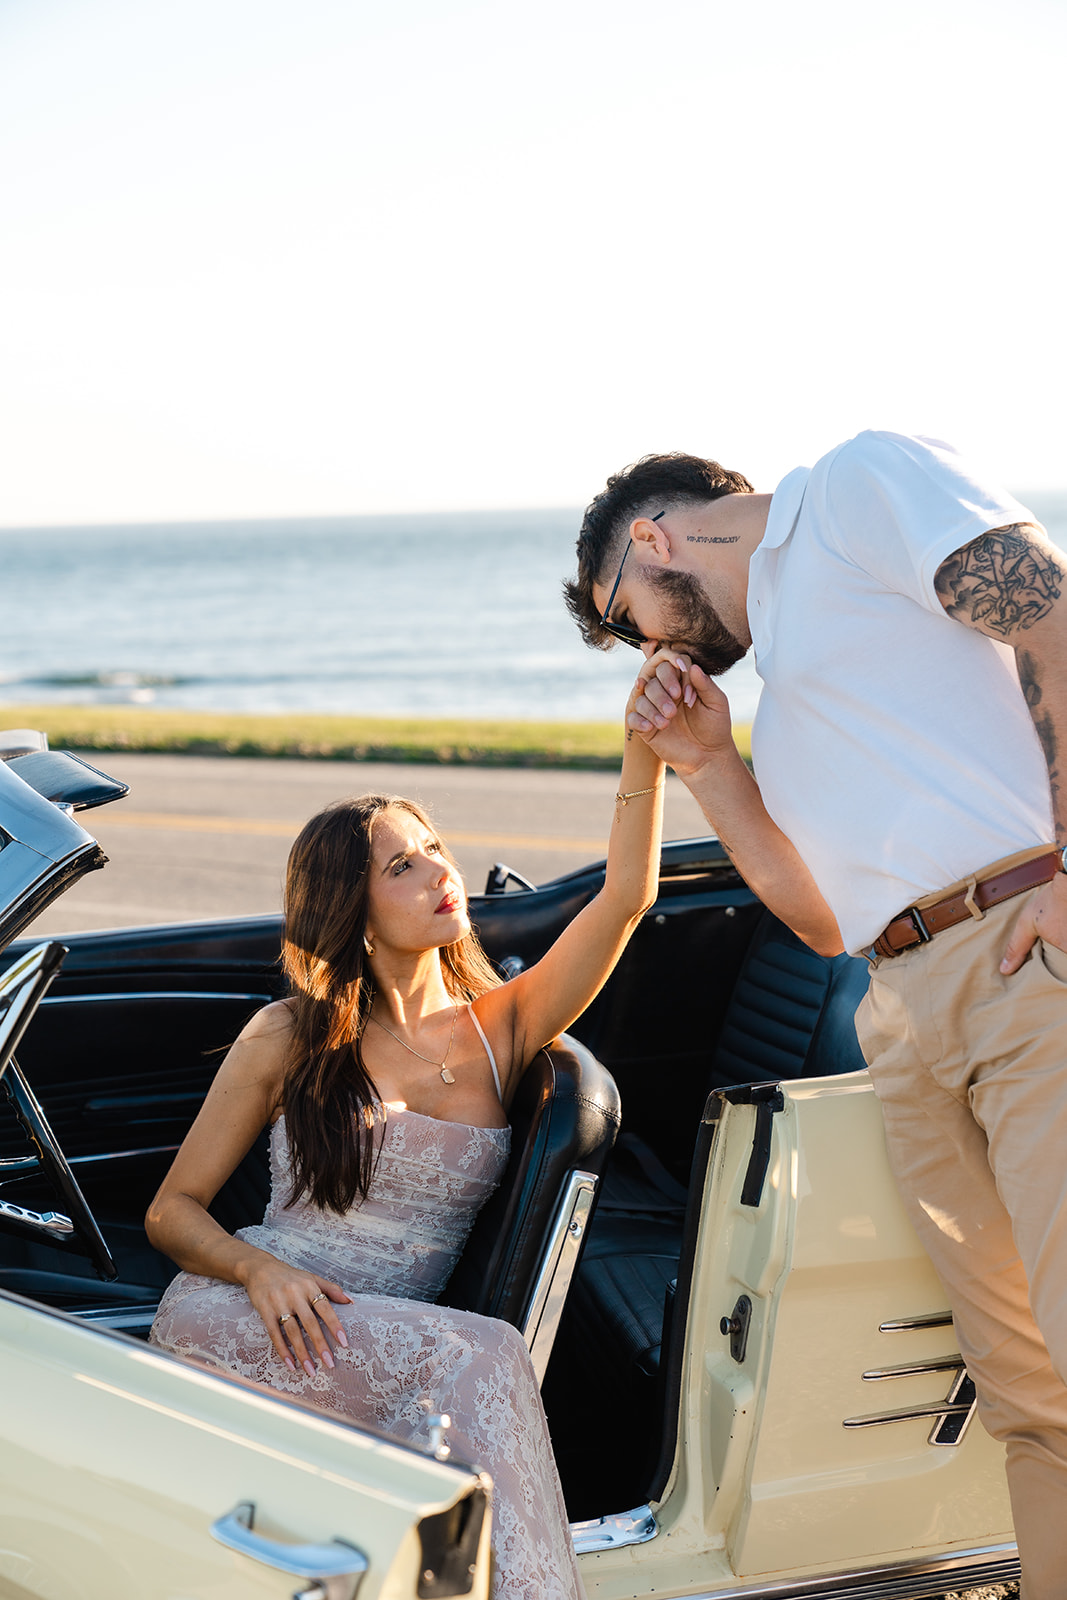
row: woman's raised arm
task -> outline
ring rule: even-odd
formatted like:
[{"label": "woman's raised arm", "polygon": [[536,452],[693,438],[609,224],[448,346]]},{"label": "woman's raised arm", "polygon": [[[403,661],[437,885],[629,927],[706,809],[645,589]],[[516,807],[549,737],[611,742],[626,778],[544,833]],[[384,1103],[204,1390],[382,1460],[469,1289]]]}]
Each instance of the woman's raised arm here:
[{"label": "woman's raised arm", "polygon": [[[506,1097],[537,1050],[573,1022],[598,993],[618,960],[640,918],[656,898],[660,859],[664,765],[641,736],[628,730],[608,846],[604,887],[565,929],[542,959],[505,985],[480,997],[474,1005],[482,1025],[510,1049],[504,1057],[510,1064]],[[637,683],[626,706],[628,714],[645,684]],[[674,661],[677,652],[659,652]]]}]

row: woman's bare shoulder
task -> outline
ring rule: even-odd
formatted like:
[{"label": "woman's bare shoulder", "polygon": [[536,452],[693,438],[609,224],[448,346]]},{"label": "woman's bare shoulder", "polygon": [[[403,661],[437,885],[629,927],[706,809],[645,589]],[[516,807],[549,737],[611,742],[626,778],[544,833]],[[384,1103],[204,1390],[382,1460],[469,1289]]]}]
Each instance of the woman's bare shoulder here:
[{"label": "woman's bare shoulder", "polygon": [[243,1027],[220,1068],[215,1082],[221,1086],[243,1090],[259,1086],[271,1104],[278,1098],[287,1067],[292,1040],[294,1023],[290,1007],[284,1001],[271,1003],[254,1014]]},{"label": "woman's bare shoulder", "polygon": [[287,1046],[294,1027],[293,1011],[290,1003],[286,1000],[272,1002],[255,1013],[244,1026],[238,1036],[238,1040],[276,1041]]}]

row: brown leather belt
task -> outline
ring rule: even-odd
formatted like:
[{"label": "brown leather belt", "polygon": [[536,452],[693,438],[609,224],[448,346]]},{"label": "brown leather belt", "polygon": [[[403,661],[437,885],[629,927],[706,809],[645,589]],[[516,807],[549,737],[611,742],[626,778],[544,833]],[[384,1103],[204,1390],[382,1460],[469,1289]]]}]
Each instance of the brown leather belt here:
[{"label": "brown leather belt", "polygon": [[978,882],[971,881],[967,887],[922,908],[910,907],[891,921],[871,947],[873,953],[883,957],[892,957],[918,945],[928,943],[934,935],[971,917],[978,919],[989,909],[999,903],[1050,881],[1060,868],[1061,850],[1053,850]]}]

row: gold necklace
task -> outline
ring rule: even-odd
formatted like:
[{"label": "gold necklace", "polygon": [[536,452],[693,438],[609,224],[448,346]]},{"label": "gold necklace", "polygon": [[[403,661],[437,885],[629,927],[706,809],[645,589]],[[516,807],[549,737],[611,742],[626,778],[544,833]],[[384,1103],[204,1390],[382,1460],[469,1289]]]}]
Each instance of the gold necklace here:
[{"label": "gold necklace", "polygon": [[441,1062],[436,1062],[415,1049],[372,1015],[368,1019],[374,1022],[399,1044],[420,1059],[438,1068],[442,1081],[449,1085],[454,1084],[455,1076],[446,1066],[452,1047],[458,1014],[458,1002],[454,1008],[453,1018],[448,1047],[445,1056]]}]

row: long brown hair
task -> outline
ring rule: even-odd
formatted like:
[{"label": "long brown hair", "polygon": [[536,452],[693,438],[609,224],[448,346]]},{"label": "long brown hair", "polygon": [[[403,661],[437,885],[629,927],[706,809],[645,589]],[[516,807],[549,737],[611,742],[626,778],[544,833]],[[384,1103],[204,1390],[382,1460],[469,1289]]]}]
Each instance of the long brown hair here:
[{"label": "long brown hair", "polygon": [[[283,1101],[292,1172],[291,1205],[305,1193],[317,1206],[342,1212],[367,1195],[375,1164],[374,1125],[382,1102],[362,1056],[361,1039],[376,991],[365,947],[373,824],[389,808],[407,811],[433,833],[433,824],[419,805],[403,797],[373,794],[337,801],[309,820],[293,844],[287,867],[283,966],[290,985],[293,1028],[283,1088]],[[461,1004],[501,982],[474,933],[440,949],[442,972],[450,996]]]}]

